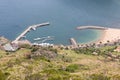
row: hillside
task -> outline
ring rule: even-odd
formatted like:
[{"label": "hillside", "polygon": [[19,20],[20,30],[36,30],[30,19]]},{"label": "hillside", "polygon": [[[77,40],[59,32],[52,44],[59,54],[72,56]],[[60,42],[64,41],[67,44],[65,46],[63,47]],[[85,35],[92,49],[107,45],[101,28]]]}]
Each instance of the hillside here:
[{"label": "hillside", "polygon": [[26,46],[28,47],[21,48],[15,52],[6,52],[1,50],[0,53],[0,80],[120,80],[120,56],[119,58],[120,53],[118,52],[114,52],[115,46],[108,46],[100,48],[94,48],[88,47],[90,48],[84,48],[72,50],[65,49],[59,48],[46,47],[46,48],[35,46],[30,47]]}]

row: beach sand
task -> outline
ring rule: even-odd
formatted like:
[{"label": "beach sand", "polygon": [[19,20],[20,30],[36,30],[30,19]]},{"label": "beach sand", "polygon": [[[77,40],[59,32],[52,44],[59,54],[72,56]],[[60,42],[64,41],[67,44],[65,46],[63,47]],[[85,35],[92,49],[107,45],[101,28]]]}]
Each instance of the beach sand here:
[{"label": "beach sand", "polygon": [[117,41],[120,40],[120,29],[114,28],[110,28],[97,26],[81,26],[76,28],[79,30],[86,29],[91,29],[100,30],[101,31],[101,35],[100,38],[96,39],[98,40],[91,43],[101,44],[100,43],[104,44],[109,42],[112,43]]},{"label": "beach sand", "polygon": [[110,28],[109,28],[105,30],[102,30],[102,33],[100,39],[97,39],[99,40],[95,43],[99,43],[102,42],[103,44],[106,43],[110,42],[114,42],[120,39],[120,29]]}]

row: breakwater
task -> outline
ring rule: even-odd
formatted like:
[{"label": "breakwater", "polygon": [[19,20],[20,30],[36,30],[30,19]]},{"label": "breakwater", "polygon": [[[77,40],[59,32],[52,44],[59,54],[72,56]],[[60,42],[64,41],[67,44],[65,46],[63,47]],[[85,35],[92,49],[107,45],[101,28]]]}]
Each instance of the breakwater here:
[{"label": "breakwater", "polygon": [[103,30],[107,30],[109,28],[105,27],[93,26],[82,26],[75,28],[78,30],[88,29],[92,29]]},{"label": "breakwater", "polygon": [[30,26],[21,33],[13,42],[15,43],[25,36],[26,34],[32,30],[35,30],[39,27],[45,26],[51,24],[48,22],[44,23],[43,23]]}]

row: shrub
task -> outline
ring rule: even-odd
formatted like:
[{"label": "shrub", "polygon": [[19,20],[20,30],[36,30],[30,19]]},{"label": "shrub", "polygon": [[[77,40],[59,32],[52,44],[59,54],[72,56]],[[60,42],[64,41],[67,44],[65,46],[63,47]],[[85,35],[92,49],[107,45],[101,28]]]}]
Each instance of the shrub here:
[{"label": "shrub", "polygon": [[33,75],[27,76],[26,75],[25,80],[41,80],[42,76],[38,73],[34,74],[31,74]]},{"label": "shrub", "polygon": [[68,66],[67,65],[66,71],[71,72],[75,72],[79,67],[80,66],[76,64],[72,64]]},{"label": "shrub", "polygon": [[10,73],[3,73],[0,69],[0,80],[6,80],[9,74]]},{"label": "shrub", "polygon": [[92,74],[90,77],[91,80],[110,80],[110,77],[106,76],[103,74]]},{"label": "shrub", "polygon": [[120,75],[118,74],[113,76],[112,75],[113,80],[120,80]]},{"label": "shrub", "polygon": [[25,53],[24,55],[26,59],[31,59],[31,53]]},{"label": "shrub", "polygon": [[83,78],[79,75],[71,75],[70,78],[71,76],[71,80],[85,80],[87,79]]},{"label": "shrub", "polygon": [[7,52],[6,51],[6,55],[9,55],[11,53]]},{"label": "shrub", "polygon": [[45,62],[50,62],[50,59],[44,56],[37,56],[39,57],[34,57],[33,59],[38,60],[47,61]]},{"label": "shrub", "polygon": [[31,45],[27,44],[24,44],[20,45],[20,48],[24,48],[29,49],[31,48]]},{"label": "shrub", "polygon": [[33,46],[31,52],[34,52],[38,50],[40,48],[36,46]]},{"label": "shrub", "polygon": [[58,50],[56,49],[51,48],[48,50],[55,52],[53,53],[58,53]]},{"label": "shrub", "polygon": [[55,74],[51,76],[47,79],[50,80],[63,80],[61,76],[57,74]]},{"label": "shrub", "polygon": [[63,55],[62,57],[62,61],[67,62],[72,62],[72,59],[69,57]]},{"label": "shrub", "polygon": [[89,70],[90,69],[89,66],[80,64],[79,67],[80,70]]},{"label": "shrub", "polygon": [[95,48],[85,47],[86,48],[75,49],[74,51],[78,54],[82,53],[83,54],[88,54],[88,55],[94,52],[95,50]]},{"label": "shrub", "polygon": [[43,70],[45,71],[41,72],[47,74],[48,80],[65,80],[69,79],[70,75],[69,77],[69,73],[63,70],[55,69],[46,69],[48,70]]}]

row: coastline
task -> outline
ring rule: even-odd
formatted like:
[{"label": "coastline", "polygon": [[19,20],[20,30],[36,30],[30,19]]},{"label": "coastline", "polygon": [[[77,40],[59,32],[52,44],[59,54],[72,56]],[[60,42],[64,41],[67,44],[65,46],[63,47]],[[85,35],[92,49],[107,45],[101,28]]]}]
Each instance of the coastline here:
[{"label": "coastline", "polygon": [[105,35],[105,30],[95,30],[96,34],[97,34],[97,38],[94,40],[90,42],[92,43],[96,43],[96,44],[100,42],[105,36],[104,33]]},{"label": "coastline", "polygon": [[[99,26],[87,26],[87,28],[86,28],[86,26],[83,26],[82,28],[85,27],[84,29],[89,29],[90,27],[91,29],[95,29],[101,32],[98,32],[98,34],[100,34],[100,35],[98,35],[98,38],[96,40],[93,40],[93,41],[84,44],[92,44],[92,43],[95,43],[95,44],[106,44],[106,43],[114,43],[114,42],[117,42],[118,40],[120,40],[120,29],[119,28],[105,28],[105,29],[96,29],[96,27],[98,28],[98,27],[100,28]],[[78,28],[81,28],[81,27],[78,27]],[[102,26],[101,28],[103,28]],[[92,28],[91,28],[92,27]],[[96,33],[97,33],[97,32]]]},{"label": "coastline", "polygon": [[[97,35],[93,38],[94,39],[87,42],[82,42],[84,43],[79,42],[78,44],[82,45],[89,44],[93,44],[93,43],[97,44],[98,43],[103,39],[104,35],[102,34],[105,34],[105,30],[101,29],[91,29],[94,33],[95,34]],[[87,27],[89,27],[88,25]],[[93,27],[95,27],[94,25]],[[85,29],[87,29],[86,27]],[[78,30],[80,30],[79,28]],[[83,25],[83,27],[84,27],[84,26]],[[91,26],[90,25],[90,27],[91,27]],[[82,28],[82,30],[83,30],[83,29]]]},{"label": "coastline", "polygon": [[102,34],[101,32],[102,36],[101,34],[100,39],[95,43],[99,44],[97,43],[102,42],[104,44],[109,42],[112,43],[118,41],[120,38],[120,29],[113,28],[109,28],[106,30],[102,30]]},{"label": "coastline", "polygon": [[106,30],[100,30],[100,31],[99,35],[100,33],[99,37],[94,43],[98,44],[103,41],[106,36],[105,37],[106,33]]}]

